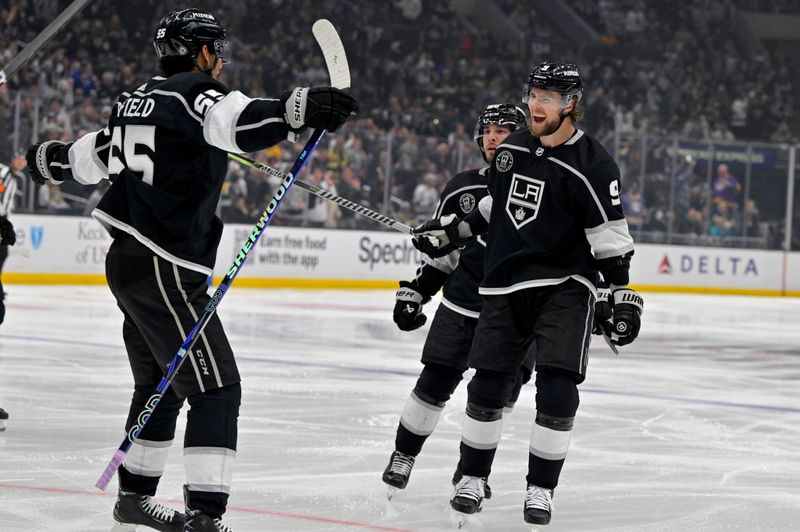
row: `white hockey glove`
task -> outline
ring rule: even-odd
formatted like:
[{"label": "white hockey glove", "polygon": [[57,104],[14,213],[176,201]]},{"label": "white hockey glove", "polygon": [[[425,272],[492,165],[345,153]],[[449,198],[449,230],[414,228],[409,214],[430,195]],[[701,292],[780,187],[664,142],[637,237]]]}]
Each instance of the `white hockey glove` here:
[{"label": "white hockey glove", "polygon": [[412,243],[419,251],[432,258],[442,257],[457,249],[462,249],[473,235],[468,224],[464,223],[453,213],[439,218],[430,220],[412,229],[413,238]]}]

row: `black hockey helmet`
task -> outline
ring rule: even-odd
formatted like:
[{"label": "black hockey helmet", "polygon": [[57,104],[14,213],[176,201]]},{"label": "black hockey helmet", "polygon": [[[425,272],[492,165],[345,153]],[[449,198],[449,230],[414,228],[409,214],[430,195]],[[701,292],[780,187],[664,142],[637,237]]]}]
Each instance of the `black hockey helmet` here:
[{"label": "black hockey helmet", "polygon": [[481,114],[476,123],[473,136],[485,160],[486,158],[482,142],[483,136],[483,128],[491,124],[498,124],[509,128],[512,132],[517,130],[527,128],[527,123],[525,113],[518,107],[510,103],[490,104]]},{"label": "black hockey helmet", "polygon": [[545,61],[534,68],[530,73],[524,90],[523,101],[527,103],[531,88],[537,88],[559,92],[564,96],[564,102],[567,106],[570,99],[574,97],[578,102],[582,97],[584,88],[577,65],[570,63],[555,61]]},{"label": "black hockey helmet", "polygon": [[226,31],[213,15],[200,9],[190,8],[170,12],[161,19],[156,30],[153,42],[158,58],[173,57],[187,57],[194,60],[205,44],[225,63],[230,63],[230,54]]}]

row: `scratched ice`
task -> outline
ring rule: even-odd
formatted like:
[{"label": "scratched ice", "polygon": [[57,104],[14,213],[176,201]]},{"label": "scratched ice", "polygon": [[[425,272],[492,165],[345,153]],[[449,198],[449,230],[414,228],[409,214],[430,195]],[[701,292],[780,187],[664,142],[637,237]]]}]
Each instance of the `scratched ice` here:
[{"label": "scratched ice", "polygon": [[[615,358],[602,342],[594,341],[569,455],[556,496],[552,531],[771,531],[800,529],[800,300],[648,294],[641,339]],[[219,310],[236,350],[244,379],[238,460],[227,521],[235,531],[332,530],[430,531],[452,529],[448,500],[465,402],[464,386],[458,389],[416,464],[409,487],[388,503],[380,476],[391,450],[399,413],[420,369],[418,358],[426,330],[401,334],[391,322],[392,292],[247,290],[234,287]],[[7,430],[0,434],[0,531],[109,531],[116,481],[106,494],[92,487],[119,441],[132,385],[120,336],[121,317],[105,287],[8,287],[8,314],[0,330],[0,405],[12,414]],[[523,531],[522,502],[535,388],[527,385],[505,431],[491,478],[494,496],[470,525],[472,530]],[[179,445],[175,447],[159,492],[161,500],[179,505],[183,472]]]}]

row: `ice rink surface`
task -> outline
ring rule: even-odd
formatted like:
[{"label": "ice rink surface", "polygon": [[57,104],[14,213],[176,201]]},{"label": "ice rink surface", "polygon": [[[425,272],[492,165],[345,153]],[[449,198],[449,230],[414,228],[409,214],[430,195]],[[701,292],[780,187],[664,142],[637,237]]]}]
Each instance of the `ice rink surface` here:
[{"label": "ice rink surface", "polygon": [[[556,494],[552,531],[800,531],[800,299],[787,299],[645,294],[644,326],[639,340],[615,358],[602,341],[593,340],[587,381],[581,386],[581,400],[570,451]],[[236,531],[430,531],[454,529],[448,503],[466,397],[464,384],[459,387],[418,459],[408,488],[388,502],[380,477],[392,448],[398,416],[420,370],[419,355],[427,330],[401,334],[392,322],[393,291],[304,291],[244,289],[233,287],[219,309],[236,351],[244,380],[237,465],[226,522]],[[7,287],[7,318],[0,330],[0,405],[11,414],[7,430],[0,433],[0,531],[110,531],[116,480],[105,494],[93,486],[121,439],[132,383],[121,338],[121,317],[106,287]],[[494,494],[468,530],[523,531],[522,504],[535,388],[528,384],[507,424],[490,479]],[[158,499],[180,506],[183,469],[179,444],[173,448]]]}]

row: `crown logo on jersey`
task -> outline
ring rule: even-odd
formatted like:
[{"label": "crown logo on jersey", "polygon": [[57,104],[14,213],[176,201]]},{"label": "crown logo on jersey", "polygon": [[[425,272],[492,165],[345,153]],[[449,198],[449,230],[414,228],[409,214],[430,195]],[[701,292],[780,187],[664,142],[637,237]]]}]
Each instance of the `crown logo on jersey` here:
[{"label": "crown logo on jersey", "polygon": [[541,203],[545,186],[545,182],[540,180],[514,173],[512,179],[509,193],[506,204],[506,211],[515,227],[519,229],[528,223],[536,219]]},{"label": "crown logo on jersey", "polygon": [[496,158],[496,165],[497,169],[501,172],[506,172],[510,170],[513,165],[513,157],[511,153],[507,151],[502,151]]},{"label": "crown logo on jersey", "polygon": [[469,193],[465,193],[460,196],[459,201],[459,205],[461,209],[465,214],[471,212],[474,208],[476,203],[475,196]]},{"label": "crown logo on jersey", "polygon": [[544,148],[542,147],[536,148],[535,155],[540,156],[542,156],[544,152]]}]

